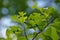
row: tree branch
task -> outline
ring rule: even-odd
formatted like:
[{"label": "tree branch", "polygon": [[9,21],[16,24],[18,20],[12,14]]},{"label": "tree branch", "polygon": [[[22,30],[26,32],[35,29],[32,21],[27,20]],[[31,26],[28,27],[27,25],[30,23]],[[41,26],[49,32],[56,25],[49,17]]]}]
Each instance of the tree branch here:
[{"label": "tree branch", "polygon": [[26,32],[26,28],[24,23],[22,24],[20,24],[24,27],[23,31],[24,29],[24,35],[26,38],[26,40],[28,40],[28,38]]},{"label": "tree branch", "polygon": [[28,40],[28,37],[27,36],[25,26],[24,29],[24,33],[27,40]]},{"label": "tree branch", "polygon": [[44,28],[43,27],[44,31],[43,29],[42,31],[37,33],[33,38],[32,40],[34,40],[38,35],[39,34],[47,30],[46,27],[47,29],[49,25],[50,27],[51,22],[52,24],[53,22],[56,18],[56,16],[52,17],[51,16],[50,20]]}]

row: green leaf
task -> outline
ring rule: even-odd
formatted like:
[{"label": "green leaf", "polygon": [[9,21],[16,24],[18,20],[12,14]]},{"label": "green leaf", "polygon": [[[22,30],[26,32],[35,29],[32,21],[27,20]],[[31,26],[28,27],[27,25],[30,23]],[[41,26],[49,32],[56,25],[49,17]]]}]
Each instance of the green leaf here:
[{"label": "green leaf", "polygon": [[52,26],[56,28],[57,32],[60,32],[60,17],[58,18],[56,18],[56,19],[52,25]]},{"label": "green leaf", "polygon": [[27,14],[23,12],[19,12],[19,16],[23,16]]},{"label": "green leaf", "polygon": [[54,40],[58,40],[58,36],[55,28],[53,27],[51,27],[51,38]]},{"label": "green leaf", "polygon": [[7,32],[7,40],[13,40],[13,38],[9,35],[14,34],[15,34],[18,39],[18,35],[21,35],[23,31],[21,30],[19,26],[11,26],[11,27],[7,29],[6,34]]},{"label": "green leaf", "polygon": [[23,12],[19,12],[19,15],[17,15],[11,16],[11,19],[16,22],[22,23],[26,22],[27,16],[24,16],[27,14]]},{"label": "green leaf", "polygon": [[51,26],[46,32],[46,33],[43,34],[50,36],[53,40],[58,40],[58,35],[55,28]]},{"label": "green leaf", "polygon": [[34,10],[37,6],[37,2],[34,2],[34,5],[32,7]]},{"label": "green leaf", "polygon": [[16,15],[12,15],[14,16],[11,16],[11,19],[16,22],[18,19]]}]

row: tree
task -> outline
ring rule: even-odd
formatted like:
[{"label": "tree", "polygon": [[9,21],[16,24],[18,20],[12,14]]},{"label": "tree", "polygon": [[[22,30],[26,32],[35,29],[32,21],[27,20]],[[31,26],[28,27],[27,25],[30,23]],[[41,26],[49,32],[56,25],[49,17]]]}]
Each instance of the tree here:
[{"label": "tree", "polygon": [[[32,40],[36,39],[35,40],[38,40],[39,38],[43,40],[59,40],[59,34],[58,34],[60,32],[59,25],[60,24],[60,21],[59,20],[60,20],[60,16],[59,16],[60,14],[54,8],[51,7],[48,7],[48,9],[45,9],[45,8],[35,8],[38,9],[40,11],[40,13],[37,13],[37,12],[31,13],[32,14],[26,15],[27,13],[26,12],[19,12],[19,15],[15,15],[10,17],[11,17],[13,21],[18,22],[18,23],[20,26],[23,27],[23,29],[20,28],[20,29],[18,29],[18,32],[17,29],[19,26],[17,28],[13,26],[13,27],[12,26],[10,32],[13,32],[17,36],[17,40],[20,40],[21,39],[21,40],[29,40],[30,38],[32,38]],[[38,28],[39,32],[35,32],[33,34],[27,34],[27,31],[28,29],[33,28],[36,31],[36,28]],[[11,31],[12,29],[13,31]],[[9,31],[7,31],[9,33]],[[19,30],[21,30],[19,31]],[[24,36],[22,37],[22,36]],[[43,15],[42,14],[43,14]],[[8,29],[9,30],[9,29]],[[19,33],[18,33],[19,32]],[[10,34],[9,34],[10,35]],[[17,35],[18,35],[18,36]],[[23,39],[24,38],[24,39]]]},{"label": "tree", "polygon": [[[47,8],[38,8],[36,7],[37,4],[36,4],[36,1],[35,0],[32,0],[35,1],[35,4],[32,6],[33,11],[32,12],[29,11],[31,13],[29,14],[26,10],[28,8],[29,8],[28,5],[26,3],[27,0],[18,0],[16,1],[16,0],[9,0],[9,3],[7,5],[3,5],[3,3],[2,3],[4,1],[0,0],[0,3],[1,5],[0,5],[0,9],[2,9],[3,6],[9,9],[9,14],[12,15],[11,18],[13,21],[16,22],[18,25],[15,26],[11,26],[6,31],[7,38],[5,39],[4,38],[0,38],[0,40],[60,40],[60,25],[59,24],[60,24],[60,13],[55,9],[53,7],[47,7]],[[59,4],[60,1],[58,0],[55,1],[56,3]],[[5,16],[0,12],[1,14],[0,14],[0,19],[2,16]],[[13,15],[14,13],[15,15]],[[23,6],[23,5],[25,5]],[[10,8],[12,8],[10,9]],[[20,12],[19,12],[20,11]],[[19,13],[18,12],[19,12]],[[15,13],[16,13],[16,14]],[[32,29],[32,30],[31,30]]]}]

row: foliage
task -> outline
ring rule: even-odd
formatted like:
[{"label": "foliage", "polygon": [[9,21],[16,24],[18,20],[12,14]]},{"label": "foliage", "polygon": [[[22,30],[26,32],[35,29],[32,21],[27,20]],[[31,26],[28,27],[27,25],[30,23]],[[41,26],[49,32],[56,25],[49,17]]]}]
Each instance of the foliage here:
[{"label": "foliage", "polygon": [[[58,13],[54,8],[50,7],[48,9],[42,8],[36,8],[41,12],[39,13],[35,13],[37,12],[33,13],[29,14],[31,15],[26,15],[26,12],[19,12],[19,14],[17,15],[11,16],[12,20],[19,23],[20,25],[20,27],[18,26],[13,26],[9,28],[11,29],[7,29],[7,32],[8,40],[10,39],[11,40],[13,39],[9,38],[10,33],[11,34],[15,34],[17,38],[17,40],[30,40],[28,39],[32,38],[32,40],[35,40],[33,39],[38,40],[40,38],[43,40],[58,40],[60,36],[59,36],[58,32],[60,32],[60,24],[59,26],[60,22],[60,16],[59,18],[60,13],[59,15]],[[27,34],[27,30],[33,28],[35,31],[33,34]],[[36,32],[36,27],[37,28],[39,29],[39,32]],[[23,27],[23,31],[21,28],[21,27]],[[42,16],[42,14],[43,14],[43,15]]]},{"label": "foliage", "polygon": [[[19,11],[26,11],[28,7],[27,2],[27,0],[0,0],[0,18],[6,15],[11,15],[18,14]],[[2,8],[6,8],[8,11],[8,13],[4,14],[3,12],[2,14],[2,9],[5,10],[6,13],[6,10]]]},{"label": "foliage", "polygon": [[[30,11],[28,11],[29,13],[27,13],[27,9],[31,7],[28,7],[28,5],[27,5],[27,0],[9,0],[6,2],[7,4],[3,3],[4,2],[4,0],[0,0],[0,19],[2,16],[6,16],[6,15],[2,14],[1,10],[2,8],[7,8],[9,12],[9,14],[7,14],[7,15],[10,15],[11,14],[12,16],[11,16],[11,18],[14,22],[18,23],[19,25],[16,25],[16,26],[11,26],[7,29],[6,33],[7,37],[6,40],[14,40],[15,39],[15,40],[34,40],[35,39],[36,40],[42,39],[42,40],[60,40],[60,13],[59,14],[58,11],[51,7],[48,7],[48,8],[37,8],[36,4],[37,5],[36,0],[32,0],[35,1],[35,4],[32,6],[32,9],[34,9],[33,12]],[[29,29],[34,29],[35,32],[31,33],[31,31],[29,31],[29,33],[27,32]],[[58,5],[60,5],[60,0],[55,0],[55,1]],[[5,40],[4,38],[0,38],[0,40]],[[17,15],[12,15],[16,13]],[[38,32],[35,31],[38,30]],[[9,2],[8,4],[7,2]],[[20,11],[20,12],[19,11]],[[19,13],[18,12],[19,12]],[[30,13],[30,14],[29,13]],[[29,15],[28,14],[29,14]],[[33,31],[33,30],[32,30]]]}]

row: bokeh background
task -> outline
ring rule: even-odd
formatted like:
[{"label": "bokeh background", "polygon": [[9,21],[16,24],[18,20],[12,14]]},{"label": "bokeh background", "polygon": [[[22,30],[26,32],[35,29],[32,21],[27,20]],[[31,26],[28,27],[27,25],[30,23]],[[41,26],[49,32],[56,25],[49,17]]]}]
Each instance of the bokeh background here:
[{"label": "bokeh background", "polygon": [[[18,25],[18,24],[13,22],[10,17],[10,16],[18,14],[18,12],[19,12],[23,11],[28,13],[29,14],[33,12],[33,11],[37,11],[34,9],[32,9],[32,7],[35,3],[36,2],[37,3],[37,7],[41,8],[39,7],[46,8],[50,6],[51,6],[57,10],[58,10],[59,13],[60,11],[59,12],[60,8],[60,0],[0,0],[0,38],[5,38],[6,36],[6,30],[9,26]],[[35,31],[33,29],[29,29],[31,30],[29,31],[33,33]],[[32,30],[33,30],[33,31],[32,32]]]}]

